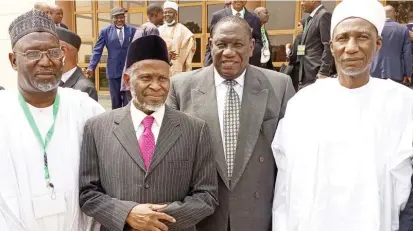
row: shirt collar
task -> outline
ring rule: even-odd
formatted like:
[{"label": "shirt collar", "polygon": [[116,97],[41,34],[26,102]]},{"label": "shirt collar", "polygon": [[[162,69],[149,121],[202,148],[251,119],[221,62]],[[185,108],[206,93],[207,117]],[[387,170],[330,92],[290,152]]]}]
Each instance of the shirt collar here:
[{"label": "shirt collar", "polygon": [[[137,108],[136,108],[135,104],[132,101],[130,108],[132,119],[135,131],[137,131],[137,130],[146,116],[149,116]],[[165,105],[164,105],[158,109],[158,110],[149,115],[154,117],[154,122],[160,127],[161,127],[163,119],[165,112]]]},{"label": "shirt collar", "polygon": [[[244,8],[238,13],[240,13],[242,18],[244,18],[245,12],[245,8]],[[232,6],[231,4],[232,15],[234,15],[235,17],[236,13],[237,13],[239,12],[235,10]]]},{"label": "shirt collar", "polygon": [[[214,67],[214,73],[215,85],[216,87],[222,84],[223,84],[224,80],[225,81],[227,80],[222,77],[221,77],[217,70]],[[241,75],[240,76],[234,79],[242,88],[244,85],[246,69],[241,73]]]},{"label": "shirt collar", "polygon": [[77,68],[77,66],[68,71],[62,74],[61,81],[64,81],[62,82],[66,83],[76,70]]},{"label": "shirt collar", "polygon": [[317,8],[313,10],[313,12],[309,15],[313,18],[318,11],[323,5],[321,3]]}]

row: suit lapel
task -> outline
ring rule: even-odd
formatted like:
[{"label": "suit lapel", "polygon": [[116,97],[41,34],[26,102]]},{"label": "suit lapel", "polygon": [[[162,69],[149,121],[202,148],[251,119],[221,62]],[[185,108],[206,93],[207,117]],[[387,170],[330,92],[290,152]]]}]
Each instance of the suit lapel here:
[{"label": "suit lapel", "polygon": [[226,8],[225,11],[225,16],[231,16],[232,14],[232,9],[230,8]]},{"label": "suit lapel", "polygon": [[244,19],[248,22],[250,22],[249,19],[253,16],[245,9]]},{"label": "suit lapel", "polygon": [[148,169],[147,176],[151,173],[167,154],[170,149],[175,143],[181,135],[182,131],[181,131],[179,119],[172,109],[167,106],[166,105],[165,110],[164,119],[163,119],[156,145],[152,160]]},{"label": "suit lapel", "polygon": [[321,6],[317,11],[314,16],[308,23],[306,30],[305,30],[303,35],[302,38],[302,44],[304,44],[306,40],[306,38],[308,34],[309,30],[310,30],[312,25],[315,20],[315,19],[321,10],[324,9],[324,6]]},{"label": "suit lapel", "polygon": [[202,119],[206,121],[213,135],[212,138],[213,147],[217,147],[215,155],[216,161],[218,165],[218,172],[221,177],[228,188],[229,188],[229,183],[227,171],[227,166],[223,146],[220,126],[219,122],[217,102],[216,97],[216,90],[214,78],[214,66],[210,65],[209,67],[204,68],[204,71],[198,74],[199,78],[198,85],[195,89],[192,89],[191,94],[193,109],[197,117]]},{"label": "suit lapel", "polygon": [[259,135],[266,108],[268,95],[268,89],[266,89],[261,84],[257,72],[250,66],[248,66],[245,77],[245,81],[241,106],[240,117],[240,125],[237,142],[237,147],[232,180],[231,189],[233,189],[242,175],[250,159]]},{"label": "suit lapel", "polygon": [[123,30],[124,28],[124,41],[122,47],[126,47],[124,46],[128,47],[129,45],[130,30],[128,29],[130,29],[125,23]]},{"label": "suit lapel", "polygon": [[119,112],[115,117],[114,123],[118,125],[114,130],[114,133],[118,140],[133,160],[143,171],[147,171],[146,170],[142,156],[138,147],[138,142],[132,120],[130,111],[131,103],[126,106],[118,111]]},{"label": "suit lapel", "polygon": [[78,66],[77,69],[75,71],[63,85],[62,87],[67,88],[72,88],[77,82],[81,74],[81,70]]}]

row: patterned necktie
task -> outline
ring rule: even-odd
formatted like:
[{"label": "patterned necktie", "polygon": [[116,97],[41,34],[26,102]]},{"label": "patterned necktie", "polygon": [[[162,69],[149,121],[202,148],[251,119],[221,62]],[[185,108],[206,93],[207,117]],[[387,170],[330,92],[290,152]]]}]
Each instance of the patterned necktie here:
[{"label": "patterned necktie", "polygon": [[144,130],[139,140],[139,146],[145,165],[145,166],[147,170],[149,166],[153,156],[153,154],[155,147],[155,139],[151,129],[154,121],[154,117],[150,116],[147,116],[142,122],[143,127],[144,125]]},{"label": "patterned necktie", "polygon": [[119,40],[122,47],[124,41],[123,28],[120,28],[119,35]]},{"label": "patterned necktie", "polygon": [[241,15],[238,11],[235,15],[239,17],[241,17]]},{"label": "patterned necktie", "polygon": [[228,176],[231,180],[234,166],[234,161],[237,144],[237,139],[239,127],[239,121],[240,101],[239,97],[233,87],[238,83],[233,80],[228,80],[224,82],[227,86],[227,91],[225,103],[224,114],[224,119],[223,126],[224,124],[225,147],[225,155],[227,163],[228,171]]}]

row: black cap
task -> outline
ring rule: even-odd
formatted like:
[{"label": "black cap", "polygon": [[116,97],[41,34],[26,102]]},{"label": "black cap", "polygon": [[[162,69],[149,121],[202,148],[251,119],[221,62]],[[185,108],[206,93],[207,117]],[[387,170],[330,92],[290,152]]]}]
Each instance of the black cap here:
[{"label": "black cap", "polygon": [[164,61],[169,64],[169,57],[167,47],[165,41],[160,37],[156,35],[150,35],[139,38],[131,43],[128,49],[127,55],[126,68],[128,68],[135,63],[139,61],[150,59],[154,59]]},{"label": "black cap", "polygon": [[56,30],[58,39],[63,41],[71,45],[77,49],[78,50],[79,50],[81,43],[81,38],[75,33],[71,31],[61,27],[56,27]]},{"label": "black cap", "polygon": [[125,9],[121,7],[116,7],[111,10],[111,15],[114,16],[127,13],[128,11]]}]

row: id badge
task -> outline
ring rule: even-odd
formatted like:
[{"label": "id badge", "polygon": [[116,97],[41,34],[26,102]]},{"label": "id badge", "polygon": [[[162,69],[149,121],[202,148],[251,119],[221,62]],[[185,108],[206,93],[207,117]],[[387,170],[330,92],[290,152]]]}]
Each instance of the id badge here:
[{"label": "id badge", "polygon": [[307,46],[303,45],[298,45],[297,50],[297,55],[305,55],[305,47]]},{"label": "id badge", "polygon": [[63,193],[56,193],[56,198],[52,199],[51,195],[47,194],[33,198],[32,202],[35,218],[38,219],[43,217],[50,216],[66,212],[67,211],[66,202],[65,198]]}]

